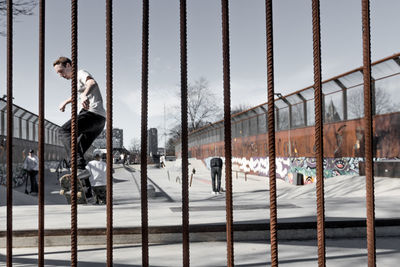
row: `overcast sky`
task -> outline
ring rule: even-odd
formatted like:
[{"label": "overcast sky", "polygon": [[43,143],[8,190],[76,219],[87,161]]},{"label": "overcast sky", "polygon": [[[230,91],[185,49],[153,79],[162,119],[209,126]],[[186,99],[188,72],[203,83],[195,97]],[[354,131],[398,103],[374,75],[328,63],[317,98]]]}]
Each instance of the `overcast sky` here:
[{"label": "overcast sky", "polygon": [[[141,76],[141,40],[142,0],[116,0],[114,4],[114,53],[114,83],[114,126],[124,130],[124,145],[129,148],[132,137],[140,138]],[[230,0],[230,27],[232,107],[242,104],[253,106],[266,102],[265,0]],[[159,135],[164,131],[164,104],[167,111],[167,127],[174,122],[170,112],[180,101],[177,95],[180,87],[179,0],[150,0],[149,108],[148,126],[159,128]],[[274,37],[275,91],[285,95],[313,84],[312,34],[311,0],[274,0]],[[358,67],[362,64],[361,0],[321,0],[322,70],[324,80]],[[209,81],[210,87],[222,103],[223,90],[222,75],[221,6],[220,0],[187,0],[188,42],[188,81],[193,82],[203,76]],[[61,55],[70,57],[70,1],[64,0],[46,1],[46,119],[60,125],[70,118],[70,108],[64,114],[58,110],[59,104],[70,96],[70,82],[57,76],[52,67],[52,62]],[[14,27],[14,103],[38,114],[38,10],[31,17],[18,17]],[[105,31],[105,1],[95,0],[81,0],[79,4],[78,68],[88,70],[99,84],[105,101],[106,66]],[[371,0],[371,49],[373,61],[400,52],[400,38],[398,32],[400,21],[400,0]],[[6,93],[6,39],[1,37],[0,63],[1,95]],[[161,147],[164,140],[159,139]]]}]

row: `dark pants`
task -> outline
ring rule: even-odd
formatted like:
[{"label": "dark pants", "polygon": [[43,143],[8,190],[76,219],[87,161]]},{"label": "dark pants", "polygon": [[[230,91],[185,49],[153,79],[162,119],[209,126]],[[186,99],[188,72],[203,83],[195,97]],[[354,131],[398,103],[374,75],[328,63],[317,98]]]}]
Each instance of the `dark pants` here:
[{"label": "dark pants", "polygon": [[96,204],[106,204],[106,186],[95,186],[97,187],[92,187],[93,192],[96,200]]},{"label": "dark pants", "polygon": [[222,168],[220,167],[211,167],[211,171],[212,185],[212,190],[215,192],[220,192],[221,184],[221,178]]},{"label": "dark pants", "polygon": [[[84,156],[85,152],[89,149],[93,142],[102,131],[104,127],[105,123],[105,118],[99,115],[89,111],[83,110],[78,114],[77,121],[78,126],[77,139],[77,165],[78,169],[85,169],[86,163]],[[69,156],[71,153],[71,120],[69,120],[60,128],[59,136]]]},{"label": "dark pants", "polygon": [[38,193],[38,183],[37,185],[36,177],[38,173],[38,171],[33,170],[29,170],[31,171],[28,171],[28,174],[30,178],[31,188],[30,192],[33,193]]}]

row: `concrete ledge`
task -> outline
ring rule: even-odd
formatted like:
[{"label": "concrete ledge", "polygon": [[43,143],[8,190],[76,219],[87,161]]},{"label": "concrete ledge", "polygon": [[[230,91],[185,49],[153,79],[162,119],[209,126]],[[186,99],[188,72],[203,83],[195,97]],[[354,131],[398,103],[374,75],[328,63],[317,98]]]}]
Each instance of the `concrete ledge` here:
[{"label": "concrete ledge", "polygon": [[[326,238],[331,239],[338,239],[359,238],[366,237],[366,220],[358,221],[329,221],[325,223]],[[304,222],[300,223],[278,223],[278,240],[310,240],[317,239],[317,226],[315,222]],[[224,224],[216,224],[214,225],[192,225],[189,227],[191,243],[192,242],[226,241],[226,228]],[[255,241],[264,240],[269,241],[269,224],[234,224],[234,241]],[[182,238],[182,226],[155,226],[148,229],[150,243],[172,243],[181,242]],[[106,244],[106,228],[99,228],[95,229],[78,229],[78,245],[99,245]],[[115,228],[113,231],[113,238],[114,244],[141,244],[141,227],[133,227],[131,228]],[[385,220],[376,220],[376,237],[389,237],[400,236],[400,219],[389,219]],[[45,230],[45,246],[66,246],[70,245],[70,229]],[[34,230],[29,230],[25,231],[13,231],[13,247],[34,247],[38,245],[38,231]],[[0,231],[0,247],[4,248],[6,245],[6,231]]]}]

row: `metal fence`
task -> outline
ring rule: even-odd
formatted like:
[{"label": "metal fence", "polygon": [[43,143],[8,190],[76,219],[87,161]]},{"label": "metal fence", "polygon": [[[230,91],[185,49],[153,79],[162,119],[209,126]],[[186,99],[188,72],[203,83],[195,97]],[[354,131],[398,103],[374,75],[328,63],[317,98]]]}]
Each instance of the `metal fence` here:
[{"label": "metal fence", "polygon": [[[369,266],[376,266],[375,229],[374,196],[374,183],[372,159],[372,104],[370,46],[370,23],[369,0],[362,0],[362,12],[364,63],[363,71],[364,89],[365,149],[366,162],[368,262]],[[315,138],[317,165],[317,218],[318,240],[318,258],[319,266],[325,266],[325,215],[323,165],[323,107],[321,75],[320,15],[319,0],[312,0],[314,64]],[[227,266],[234,266],[234,258],[232,187],[231,115],[230,96],[229,12],[229,0],[221,0],[222,18],[223,69],[224,93],[224,141],[226,161],[226,214]],[[271,265],[278,266],[278,250],[275,160],[275,128],[273,50],[273,37],[272,0],[266,0],[267,69],[266,74],[268,78],[268,124],[270,181],[270,219]],[[189,233],[188,162],[187,99],[187,38],[186,15],[186,0],[180,0],[181,87],[182,121],[182,220],[183,266],[190,266]],[[141,168],[142,249],[142,266],[149,266],[147,183],[146,149],[147,145],[148,82],[149,26],[149,0],[143,0],[142,63],[142,133]],[[39,7],[39,48],[39,125],[38,129],[39,155],[39,199],[38,246],[39,266],[44,266],[44,155],[45,134],[44,106],[45,4],[45,0],[39,0]],[[71,165],[72,169],[71,220],[71,266],[77,266],[77,215],[76,174],[77,168],[76,155],[77,81],[77,22],[78,0],[71,0],[71,53],[73,76],[71,83],[72,107],[72,142]],[[12,165],[14,127],[13,106],[12,101],[13,97],[13,41],[12,0],[7,0],[7,7],[7,143],[7,167]],[[107,150],[112,151],[112,98],[113,94],[112,75],[112,0],[106,0],[107,74]],[[112,176],[112,155],[107,153],[107,266],[113,266]],[[12,267],[13,230],[12,219],[12,190],[11,186],[12,168],[7,168],[7,266]]]}]

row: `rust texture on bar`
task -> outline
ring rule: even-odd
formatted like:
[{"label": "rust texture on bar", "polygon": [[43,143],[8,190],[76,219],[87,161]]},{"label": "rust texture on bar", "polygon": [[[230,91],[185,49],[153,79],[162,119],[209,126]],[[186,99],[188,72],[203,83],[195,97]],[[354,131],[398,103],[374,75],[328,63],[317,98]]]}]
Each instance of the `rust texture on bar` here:
[{"label": "rust texture on bar", "polygon": [[182,147],[182,237],[183,259],[183,266],[190,266],[189,236],[189,201],[188,178],[188,170],[189,172],[188,163],[188,114],[187,70],[187,35],[186,12],[186,0],[180,0],[180,41],[181,87],[181,107]]},{"label": "rust texture on bar", "polygon": [[221,0],[222,12],[222,34],[223,56],[223,75],[224,97],[224,122],[225,152],[226,196],[226,224],[227,246],[227,266],[234,266],[233,232],[233,212],[232,189],[232,160],[231,137],[231,123],[230,90],[230,68],[229,35],[229,7],[228,0]]},{"label": "rust texture on bar", "polygon": [[318,246],[318,266],[326,266],[325,249],[325,225],[324,190],[323,163],[323,132],[322,109],[322,93],[321,70],[321,51],[320,28],[320,5],[319,0],[312,0],[312,13],[313,35],[313,47],[314,69],[315,115],[315,131],[316,163],[316,175],[317,183],[316,187],[317,203],[317,224]]},{"label": "rust texture on bar", "polygon": [[143,0],[142,36],[142,76],[141,78],[142,88],[141,131],[141,214],[142,236],[142,266],[145,267],[149,266],[148,239],[148,210],[147,187],[147,134],[148,94],[148,73],[149,27],[149,0]]},{"label": "rust texture on bar", "polygon": [[[106,107],[107,112],[106,116],[107,122],[106,137],[107,135],[106,143],[106,147],[109,152],[113,151],[112,141],[113,113],[113,107],[112,103],[113,99],[113,63],[112,29],[112,0],[107,0],[106,3],[106,70],[107,74],[106,81],[107,86],[106,91],[107,103],[106,101],[107,109]],[[112,153],[107,153],[107,180],[106,184],[107,222],[107,266],[113,266],[113,198],[112,163]]]},{"label": "rust texture on bar", "polygon": [[367,236],[368,258],[368,267],[376,266],[375,222],[375,209],[374,192],[373,159],[373,153],[372,148],[373,144],[372,109],[372,99],[371,76],[371,66],[370,23],[370,5],[369,0],[362,0],[362,17],[363,39],[363,67],[364,89],[364,115],[365,155],[366,192],[367,220]]},{"label": "rust texture on bar", "polygon": [[13,6],[12,8],[13,2],[12,0],[8,0],[7,3],[7,124],[6,161],[7,171],[6,169],[7,183],[7,257],[7,266],[12,267],[12,204],[13,200],[12,179],[12,161],[13,155],[12,151],[13,141],[13,108],[12,110],[13,102],[13,58],[13,22],[12,18]]},{"label": "rust texture on bar", "polygon": [[274,79],[273,56],[273,13],[272,0],[266,0],[266,37],[267,45],[266,44],[267,52],[267,72],[268,94],[268,144],[269,166],[269,177],[270,199],[270,229],[271,251],[271,266],[278,266],[278,247],[277,224],[277,203],[276,194],[277,196],[276,187],[276,170],[275,131],[275,117],[274,110],[275,112],[274,101]]},{"label": "rust texture on bar", "polygon": [[71,91],[71,161],[71,266],[73,267],[77,266],[77,230],[78,226],[77,219],[77,131],[78,133],[77,124],[77,72],[78,60],[77,56],[78,42],[78,0],[71,0],[71,54],[72,68]]},{"label": "rust texture on bar", "polygon": [[44,198],[45,182],[44,175],[45,171],[44,166],[45,134],[44,129],[45,107],[45,0],[40,0],[39,3],[39,125],[38,148],[39,170],[38,175],[39,195],[38,204],[39,208],[38,225],[38,266],[44,266]]}]

